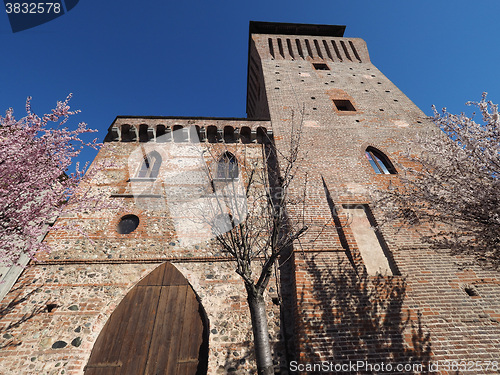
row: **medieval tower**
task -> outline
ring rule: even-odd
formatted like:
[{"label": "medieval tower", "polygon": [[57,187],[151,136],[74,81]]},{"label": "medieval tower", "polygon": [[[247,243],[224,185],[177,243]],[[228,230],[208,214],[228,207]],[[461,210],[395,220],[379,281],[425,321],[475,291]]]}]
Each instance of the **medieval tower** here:
[{"label": "medieval tower", "polygon": [[[290,222],[305,221],[309,228],[306,235],[280,260],[266,294],[268,322],[277,373],[383,373],[382,362],[394,373],[497,373],[500,349],[500,279],[497,272],[487,271],[463,259],[429,249],[419,238],[428,229],[397,222],[373,230],[385,217],[372,203],[372,191],[396,184],[405,164],[404,152],[418,133],[434,131],[435,126],[412,102],[371,63],[366,44],[362,39],[343,37],[345,26],[250,22],[246,118],[130,117],[118,116],[110,126],[103,146],[81,186],[81,193],[101,194],[108,204],[105,209],[64,215],[57,222],[69,225],[65,230],[49,231],[45,239],[54,250],[31,262],[1,302],[0,331],[0,374],[196,374],[255,373],[251,325],[244,285],[234,270],[234,260],[218,247],[211,235],[193,221],[187,207],[206,198],[217,184],[237,181],[246,164],[265,168],[264,150],[274,146],[279,153],[289,147],[291,127],[300,128],[300,169],[289,189],[305,198],[305,203],[289,209]],[[214,170],[208,186],[204,166],[220,168]],[[346,367],[351,362],[359,362],[358,368]]]}]

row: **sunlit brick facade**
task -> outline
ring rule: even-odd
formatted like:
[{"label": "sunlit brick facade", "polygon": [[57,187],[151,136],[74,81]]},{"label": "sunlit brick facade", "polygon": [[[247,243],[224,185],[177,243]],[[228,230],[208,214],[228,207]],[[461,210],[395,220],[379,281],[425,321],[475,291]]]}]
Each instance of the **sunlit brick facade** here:
[{"label": "sunlit brick facade", "polygon": [[[393,222],[374,232],[373,228],[384,221],[383,212],[373,206],[373,191],[395,185],[406,164],[404,152],[420,132],[435,132],[435,126],[399,89],[372,64],[364,40],[344,37],[343,26],[311,25],[250,22],[247,100],[247,118],[117,117],[107,132],[105,143],[89,170],[101,168],[80,187],[101,193],[110,202],[121,206],[59,218],[60,222],[74,222],[82,226],[87,236],[73,230],[50,231],[45,239],[54,249],[31,263],[1,303],[0,374],[84,374],[108,374],[104,369],[125,367],[121,362],[99,363],[86,368],[94,345],[117,306],[130,291],[159,265],[169,261],[181,272],[196,294],[206,320],[207,355],[206,368],[209,374],[255,373],[251,329],[245,290],[231,259],[208,238],[186,244],[180,240],[182,228],[173,224],[177,217],[164,194],[190,184],[204,190],[189,163],[167,166],[165,184],[152,186],[144,197],[146,205],[138,205],[133,193],[134,178],[145,184],[149,181],[137,177],[141,167],[130,162],[130,155],[148,144],[196,142],[196,147],[218,154],[223,149],[231,152],[240,163],[263,163],[262,150],[272,144],[279,150],[287,150],[292,129],[301,129],[300,168],[291,187],[292,195],[305,197],[304,203],[289,207],[291,225],[301,220],[309,226],[308,232],[281,261],[267,294],[269,326],[278,373],[289,373],[296,366],[330,361],[328,365],[362,361],[374,366],[386,364],[418,365],[400,373],[466,373],[452,363],[464,361],[482,374],[497,373],[499,368],[485,362],[500,360],[500,279],[497,272],[483,269],[464,257],[456,257],[430,249],[420,238],[429,228]],[[135,215],[140,222],[132,233],[119,233],[120,222],[125,215]],[[358,373],[382,373],[379,367],[368,369],[358,368]]]}]

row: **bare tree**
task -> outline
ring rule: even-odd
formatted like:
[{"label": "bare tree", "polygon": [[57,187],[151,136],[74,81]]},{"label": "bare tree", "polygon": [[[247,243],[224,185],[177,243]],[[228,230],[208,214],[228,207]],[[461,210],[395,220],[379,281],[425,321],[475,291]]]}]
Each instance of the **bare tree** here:
[{"label": "bare tree", "polygon": [[422,136],[418,141],[416,147],[422,151],[418,157],[407,154],[413,166],[405,169],[405,173],[401,177],[401,185],[393,188],[382,194],[382,198],[379,202],[384,209],[390,211],[392,219],[402,219],[410,224],[421,223],[430,224],[434,231],[424,238],[438,248],[449,249],[456,254],[472,254],[483,264],[497,268],[500,264],[500,122],[497,104],[487,101],[485,92],[480,102],[468,102],[467,105],[476,106],[480,111],[481,119],[477,120],[474,115],[468,116],[463,113],[459,115],[450,114],[444,108],[441,113],[434,108],[434,122],[442,132]]},{"label": "bare tree", "polygon": [[299,168],[299,147],[301,132],[301,126],[292,129],[290,136],[290,148],[284,152],[278,151],[271,137],[264,135],[262,147],[262,157],[259,162],[243,160],[238,164],[234,162],[239,158],[228,151],[229,145],[223,144],[209,150],[208,158],[213,161],[207,169],[215,196],[211,210],[211,226],[217,241],[225,252],[233,257],[236,263],[236,271],[242,278],[247,292],[247,296],[251,317],[258,374],[274,374],[274,369],[269,338],[268,326],[264,294],[279,259],[288,253],[294,241],[300,238],[309,228],[302,222],[292,222],[287,213],[287,208],[291,205],[302,205],[302,197],[292,196],[289,188]]}]

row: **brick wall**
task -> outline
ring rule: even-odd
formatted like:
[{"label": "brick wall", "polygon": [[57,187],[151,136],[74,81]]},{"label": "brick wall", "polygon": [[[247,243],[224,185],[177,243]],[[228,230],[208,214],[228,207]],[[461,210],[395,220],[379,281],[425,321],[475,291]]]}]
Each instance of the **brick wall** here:
[{"label": "brick wall", "polygon": [[[296,247],[293,255],[295,282],[295,359],[304,362],[364,360],[374,363],[386,362],[399,363],[411,362],[443,365],[445,361],[498,361],[500,349],[499,284],[498,272],[482,269],[466,257],[451,256],[448,251],[436,252],[423,243],[420,236],[429,229],[421,226],[409,228],[396,222],[381,227],[379,235],[395,276],[370,276],[365,273],[364,264],[350,226],[351,221],[343,208],[347,205],[368,205],[371,209],[375,223],[384,221],[383,213],[372,206],[373,190],[399,183],[397,174],[376,174],[364,153],[369,145],[383,152],[392,162],[398,173],[409,164],[402,155],[418,134],[426,133],[430,136],[440,136],[431,121],[388,79],[370,61],[366,45],[362,39],[317,35],[297,35],[276,32],[272,34],[256,33],[251,36],[251,60],[260,64],[277,148],[284,148],[288,144],[292,127],[302,126],[302,145],[304,165],[291,189],[296,194],[301,194],[307,178],[307,199],[303,209],[291,210],[292,220],[301,220],[303,216],[311,226],[309,233]],[[478,295],[470,296],[465,290],[469,285],[476,289]],[[346,99],[352,108],[341,108]],[[491,367],[483,373],[498,373]]]},{"label": "brick wall", "polygon": [[[263,163],[262,146],[267,134],[281,151],[289,147],[293,129],[301,129],[300,166],[290,190],[291,196],[305,197],[305,203],[289,207],[290,221],[307,223],[309,231],[280,262],[279,277],[272,280],[266,298],[275,359],[283,362],[282,373],[286,373],[286,360],[310,363],[326,360],[338,363],[362,360],[374,365],[381,362],[390,363],[441,364],[427,372],[457,373],[446,369],[444,361],[474,361],[498,361],[500,349],[500,279],[497,272],[484,270],[468,259],[429,249],[419,236],[430,228],[393,223],[381,227],[377,238],[390,265],[392,275],[368,275],[347,208],[363,204],[373,225],[384,221],[383,213],[372,205],[372,191],[398,183],[398,174],[376,174],[364,152],[369,146],[379,150],[390,159],[398,173],[408,163],[402,154],[420,132],[439,136],[430,120],[372,64],[364,40],[328,34],[330,27],[290,26],[289,30],[312,30],[311,35],[284,33],[256,33],[250,37],[248,116],[260,120],[211,118],[117,117],[106,136],[106,147],[100,151],[91,168],[97,171],[79,190],[100,193],[112,205],[103,211],[63,215],[58,222],[79,224],[87,236],[73,229],[50,231],[45,239],[54,249],[30,264],[1,304],[0,335],[0,374],[81,374],[100,331],[121,300],[136,284],[162,262],[173,262],[199,297],[209,319],[209,373],[252,373],[255,369],[250,321],[243,284],[234,271],[235,266],[200,229],[199,236],[185,237],[191,226],[170,201],[194,189],[205,194],[191,155],[181,163],[171,161],[171,150],[160,150],[168,177],[163,185],[134,178],[149,146],[201,138],[195,148],[206,151],[203,157],[209,167],[221,152],[229,151],[241,162]],[[135,214],[141,222],[131,234],[118,234],[117,225],[124,214]],[[171,133],[181,127],[187,130],[176,139]],[[272,302],[280,292],[281,309]],[[141,199],[134,199],[136,187],[141,191]],[[477,373],[498,373],[484,368]]]},{"label": "brick wall", "polygon": [[[173,215],[174,199],[195,199],[185,191],[195,194],[196,187],[209,188],[193,161],[200,160],[200,153],[175,159],[181,145],[172,141],[163,144],[155,132],[148,131],[154,136],[149,143],[134,141],[113,141],[113,129],[124,124],[134,128],[143,125],[156,131],[158,123],[166,127],[198,125],[203,135],[207,126],[215,126],[218,131],[216,137],[223,139],[228,126],[237,132],[232,143],[209,143],[206,136],[197,144],[194,139],[183,144],[186,150],[205,151],[203,157],[209,167],[214,167],[220,154],[227,151],[235,155],[243,174],[245,164],[263,166],[262,139],[258,139],[258,127],[271,127],[268,122],[187,119],[118,118],[110,128],[109,140],[94,161],[88,175],[92,177],[80,186],[80,194],[90,188],[90,194],[99,193],[110,206],[104,210],[63,215],[55,225],[67,224],[67,229],[48,232],[45,240],[52,248],[51,254],[40,254],[37,261],[30,264],[14,287],[2,302],[1,333],[0,374],[81,374],[96,340],[104,325],[125,295],[143,278],[164,261],[171,261],[190,283],[201,302],[209,320],[209,373],[248,373],[254,371],[253,339],[245,289],[241,278],[234,272],[235,264],[206,233],[198,239],[192,229],[189,238],[181,235],[182,225],[198,225],[195,221],[183,221],[180,226]],[[142,153],[138,161],[131,156],[142,148],[147,151],[149,147],[157,147],[163,154],[162,181],[149,182],[142,194],[148,194],[150,206],[134,199],[134,177],[143,159]],[[280,310],[267,296],[269,327],[277,364],[281,361],[284,352],[280,340]],[[119,234],[116,227],[123,215],[136,214],[140,221],[137,229],[128,234]],[[238,130],[245,126],[249,128],[251,140],[240,139]],[[269,293],[274,297],[278,291],[274,277],[269,286]],[[177,194],[164,193],[171,187],[188,189]],[[187,176],[198,176],[202,181],[187,181]]]}]

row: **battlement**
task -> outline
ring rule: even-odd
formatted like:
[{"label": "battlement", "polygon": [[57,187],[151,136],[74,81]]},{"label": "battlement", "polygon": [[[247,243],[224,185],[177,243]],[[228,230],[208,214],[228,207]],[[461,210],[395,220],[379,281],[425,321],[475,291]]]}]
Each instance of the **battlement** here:
[{"label": "battlement", "polygon": [[140,116],[117,116],[109,128],[104,142],[178,142],[237,143],[265,143],[272,138],[271,121],[263,120],[252,120],[244,118],[200,117],[141,116]]}]

